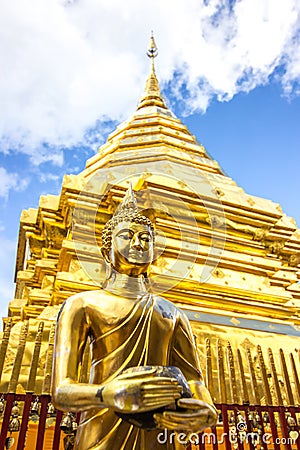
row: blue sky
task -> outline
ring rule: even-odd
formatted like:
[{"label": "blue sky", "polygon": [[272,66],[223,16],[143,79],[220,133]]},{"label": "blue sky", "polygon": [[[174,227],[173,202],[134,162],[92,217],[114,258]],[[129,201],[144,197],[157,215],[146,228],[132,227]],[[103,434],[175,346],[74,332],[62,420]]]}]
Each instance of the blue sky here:
[{"label": "blue sky", "polygon": [[299,200],[300,184],[299,166],[300,128],[300,51],[299,40],[300,6],[298,0],[245,0],[233,1],[217,0],[153,1],[148,6],[136,0],[107,2],[92,0],[38,2],[33,0],[26,3],[16,0],[13,5],[4,5],[0,20],[0,51],[2,66],[0,82],[0,199],[2,208],[0,214],[0,314],[5,316],[8,302],[13,298],[14,256],[21,210],[38,206],[40,194],[59,194],[63,173],[77,173],[84,168],[86,160],[95,153],[110,131],[133,112],[143,89],[150,65],[145,54],[151,28],[154,29],[159,52],[156,62],[157,72],[163,92],[171,108],[219,163],[225,172],[250,194],[268,198],[281,204],[284,212],[300,222]]},{"label": "blue sky", "polygon": [[195,115],[184,119],[190,130],[204,145],[212,157],[217,160],[227,175],[234,179],[237,184],[250,194],[270,199],[281,204],[283,211],[288,215],[293,217],[300,227],[300,173],[300,97],[287,98],[283,96],[278,84],[274,83],[263,87],[258,87],[247,94],[239,94],[227,103],[213,102],[204,115]]}]

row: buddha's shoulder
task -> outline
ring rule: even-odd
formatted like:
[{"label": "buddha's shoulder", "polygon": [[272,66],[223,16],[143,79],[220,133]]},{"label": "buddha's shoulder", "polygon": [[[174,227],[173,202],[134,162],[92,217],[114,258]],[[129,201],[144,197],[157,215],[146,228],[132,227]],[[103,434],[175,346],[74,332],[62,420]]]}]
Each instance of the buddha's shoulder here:
[{"label": "buddha's shoulder", "polygon": [[89,306],[93,306],[94,304],[98,304],[102,302],[106,302],[107,300],[108,294],[105,290],[101,289],[96,289],[98,290],[93,290],[81,292],[73,295],[68,298],[62,305],[62,309],[72,308],[73,309],[82,309]]},{"label": "buddha's shoulder", "polygon": [[164,298],[157,295],[152,296],[154,297],[156,308],[160,310],[161,312],[166,313],[172,314],[172,316],[179,316],[185,313],[177,307],[170,301]]}]

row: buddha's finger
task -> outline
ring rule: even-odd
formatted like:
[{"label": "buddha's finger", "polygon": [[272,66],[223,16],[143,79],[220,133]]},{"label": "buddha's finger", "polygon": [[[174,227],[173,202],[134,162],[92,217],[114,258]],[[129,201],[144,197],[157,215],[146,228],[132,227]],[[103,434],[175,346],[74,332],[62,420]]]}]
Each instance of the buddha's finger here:
[{"label": "buddha's finger", "polygon": [[179,406],[185,409],[194,410],[201,410],[207,409],[205,410],[210,410],[213,412],[215,411],[213,406],[212,406],[207,403],[197,399],[191,398],[183,398],[179,400],[178,405]]},{"label": "buddha's finger", "polygon": [[174,384],[172,385],[160,384],[162,385],[152,384],[153,383],[149,384],[143,383],[141,387],[142,392],[146,391],[153,392],[157,391],[160,392],[177,392],[181,393],[182,391],[182,387],[179,385]]},{"label": "buddha's finger", "polygon": [[156,423],[159,428],[166,428],[172,430],[174,430],[176,427],[178,430],[178,427],[172,422],[164,418],[163,418],[161,414],[154,414],[154,419]]},{"label": "buddha's finger", "polygon": [[169,389],[157,389],[153,390],[143,389],[145,390],[141,390],[141,395],[146,398],[148,397],[159,396],[163,396],[174,397],[175,395],[178,400],[181,396],[181,392],[177,390]]},{"label": "buddha's finger", "polygon": [[181,394],[177,392],[165,392],[161,391],[160,393],[159,391],[157,392],[152,393],[146,392],[142,393],[141,396],[142,400],[148,400],[152,398],[160,398],[169,399],[171,403],[172,403],[180,398]]},{"label": "buddha's finger", "polygon": [[162,419],[161,419],[166,425],[169,424],[168,427],[171,424],[177,428],[175,429],[184,429],[182,428],[189,430],[199,430],[204,428],[208,426],[207,417],[203,416],[204,417],[185,417],[179,416],[175,417],[164,412],[162,415]]},{"label": "buddha's finger", "polygon": [[196,413],[185,413],[181,412],[165,411],[163,416],[171,420],[186,420],[190,421],[195,420],[203,420],[207,421],[209,415],[205,412],[201,410],[202,411],[200,411]]},{"label": "buddha's finger", "polygon": [[153,368],[142,371],[138,371],[125,373],[120,374],[117,378],[121,380],[122,379],[127,379],[142,378],[146,378],[155,373],[157,369],[155,367]]},{"label": "buddha's finger", "polygon": [[207,423],[199,421],[183,419],[179,420],[172,420],[162,414],[156,414],[155,413],[154,418],[158,426],[161,427],[170,429],[175,430],[186,430],[184,431],[198,430],[202,429],[204,425]]},{"label": "buddha's finger", "polygon": [[170,394],[166,395],[162,394],[156,394],[152,395],[148,394],[142,396],[142,400],[147,402],[152,400],[156,400],[157,401],[162,400],[163,402],[174,403],[177,398],[178,398],[178,394],[174,393],[176,394]]},{"label": "buddha's finger", "polygon": [[174,385],[178,385],[178,380],[176,378],[164,377],[154,377],[150,378],[153,384],[159,384]]}]

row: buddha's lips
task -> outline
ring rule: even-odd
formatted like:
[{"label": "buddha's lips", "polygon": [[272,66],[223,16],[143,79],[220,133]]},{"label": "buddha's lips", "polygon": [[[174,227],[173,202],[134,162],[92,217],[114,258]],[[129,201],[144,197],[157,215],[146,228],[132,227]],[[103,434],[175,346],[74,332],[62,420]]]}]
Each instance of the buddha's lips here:
[{"label": "buddha's lips", "polygon": [[140,251],[130,250],[128,254],[128,257],[136,258],[137,259],[141,259],[143,256],[143,252]]}]

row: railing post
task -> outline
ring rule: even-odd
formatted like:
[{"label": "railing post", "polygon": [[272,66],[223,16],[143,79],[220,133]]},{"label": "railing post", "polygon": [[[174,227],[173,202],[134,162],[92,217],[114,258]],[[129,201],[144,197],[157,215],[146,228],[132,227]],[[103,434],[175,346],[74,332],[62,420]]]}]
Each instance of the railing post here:
[{"label": "railing post", "polygon": [[57,411],[56,416],[56,421],[55,425],[53,441],[52,450],[57,450],[59,449],[60,437],[61,433],[60,424],[62,419],[63,413],[62,411]]},{"label": "railing post", "polygon": [[274,415],[274,407],[269,406],[268,409],[267,407],[269,417],[271,430],[272,434],[274,449],[276,450],[280,450],[280,445],[278,442],[278,436],[276,423]]},{"label": "railing post", "polygon": [[226,450],[231,450],[231,445],[229,437],[230,433],[229,428],[227,409],[227,405],[223,404],[222,403],[221,408],[223,423],[224,432],[225,440],[225,446]]},{"label": "railing post", "polygon": [[282,432],[282,436],[285,440],[284,444],[283,442],[284,447],[288,450],[291,450],[291,446],[289,442],[289,436],[288,429],[286,421],[285,412],[285,407],[281,406],[279,406],[278,409],[279,413],[280,421]]},{"label": "railing post", "polygon": [[[295,425],[294,427],[297,434],[298,432],[298,435],[295,440],[296,446],[297,446],[297,450],[300,450],[300,442],[299,427],[297,418],[296,414],[295,409],[296,408],[293,407],[289,408],[291,415],[295,421]],[[290,433],[289,434],[290,436]]]},{"label": "railing post", "polygon": [[19,434],[17,450],[22,450],[24,449],[27,430],[28,428],[28,423],[30,412],[31,404],[33,396],[32,394],[28,393],[27,393],[25,397],[23,412],[22,417],[21,426]]},{"label": "railing post", "polygon": [[43,450],[43,444],[44,440],[45,428],[47,416],[47,412],[48,404],[50,401],[50,396],[48,395],[41,395],[40,398],[41,405],[39,421],[38,432],[37,440],[36,445],[36,450]]},{"label": "railing post", "polygon": [[9,424],[10,420],[11,411],[13,406],[13,403],[15,398],[15,394],[11,393],[9,393],[5,395],[6,403],[2,425],[0,437],[0,449],[4,449],[5,447],[5,443]]}]

